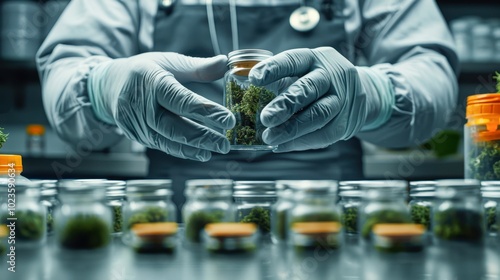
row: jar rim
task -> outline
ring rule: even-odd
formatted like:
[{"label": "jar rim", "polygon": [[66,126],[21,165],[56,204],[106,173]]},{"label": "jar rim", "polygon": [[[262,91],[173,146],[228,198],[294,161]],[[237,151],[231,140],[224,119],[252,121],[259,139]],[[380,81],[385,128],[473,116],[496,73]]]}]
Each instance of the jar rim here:
[{"label": "jar rim", "polygon": [[418,188],[423,187],[431,187],[435,188],[436,184],[436,181],[428,180],[424,180],[426,181],[410,181],[409,183],[410,189]]},{"label": "jar rim", "polygon": [[344,190],[339,193],[339,197],[344,198],[342,197],[349,198],[362,198],[364,194],[363,195],[363,191],[357,190]]},{"label": "jar rim", "polygon": [[411,192],[409,196],[412,198],[435,198],[436,196],[436,192],[432,191],[428,191],[426,192],[422,192],[412,193]]},{"label": "jar rim", "polygon": [[353,188],[357,189],[361,189],[384,188],[406,188],[408,184],[406,181],[402,180],[355,180],[353,181],[341,181],[338,185],[342,187],[349,186],[355,187]]},{"label": "jar rim", "polygon": [[228,61],[227,65],[229,66],[233,64],[238,62],[249,61],[261,61],[274,55],[273,54],[273,53],[267,50],[259,49],[241,49],[239,50],[231,51],[228,55]]}]

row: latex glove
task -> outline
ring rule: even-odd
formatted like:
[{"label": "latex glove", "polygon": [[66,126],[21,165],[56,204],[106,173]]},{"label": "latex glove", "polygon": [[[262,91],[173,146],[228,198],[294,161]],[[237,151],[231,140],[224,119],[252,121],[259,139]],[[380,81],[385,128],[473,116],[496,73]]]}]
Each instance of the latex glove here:
[{"label": "latex glove", "polygon": [[263,124],[268,127],[263,133],[263,140],[270,145],[279,145],[275,152],[324,148],[340,140],[345,140],[351,138],[364,127],[369,128],[375,128],[386,122],[389,117],[394,102],[388,79],[378,77],[376,82],[370,78],[378,76],[366,67],[360,71],[370,84],[382,82],[380,93],[367,95],[365,88],[372,86],[363,86],[357,68],[332,47],[323,47],[315,49],[296,49],[283,52],[261,62],[252,68],[249,76],[252,83],[260,86],[269,84],[285,77],[297,76],[299,79],[273,100],[263,109],[260,117]]},{"label": "latex glove", "polygon": [[227,69],[226,65],[227,59],[224,55],[211,58],[195,58],[173,53],[146,53],[128,58],[112,60],[98,65],[89,73],[88,86],[89,96],[93,108],[98,118],[107,123],[118,126],[127,137],[153,149],[159,149],[175,157],[204,161],[211,159],[211,152],[228,153],[230,149],[230,144],[226,137],[214,129],[229,129],[235,126],[235,116],[224,107],[201,96],[185,88],[181,83],[186,82],[208,82],[216,80],[222,77]]}]

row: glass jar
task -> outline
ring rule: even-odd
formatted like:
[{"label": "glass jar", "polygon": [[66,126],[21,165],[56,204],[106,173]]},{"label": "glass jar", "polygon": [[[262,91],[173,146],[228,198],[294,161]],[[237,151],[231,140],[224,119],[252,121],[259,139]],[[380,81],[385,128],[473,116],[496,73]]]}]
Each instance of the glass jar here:
[{"label": "glass jar", "polygon": [[337,182],[329,180],[308,180],[306,181],[297,181],[293,183],[294,193],[294,206],[291,210],[289,216],[290,226],[289,230],[290,238],[290,243],[294,248],[299,250],[308,249],[313,249],[319,246],[330,248],[338,248],[340,245],[340,217],[336,207]]},{"label": "glass jar", "polygon": [[288,218],[289,212],[292,208],[294,204],[293,199],[293,191],[290,187],[287,181],[280,180],[276,182],[277,198],[276,203],[271,206],[271,236],[272,242],[276,244],[286,242],[288,235]]},{"label": "glass jar", "polygon": [[246,223],[255,223],[263,235],[269,234],[271,225],[270,216],[270,209],[272,205],[276,200],[276,189],[274,181],[235,181],[233,189],[234,189],[233,196],[235,201],[236,213],[236,221]]},{"label": "glass jar", "polygon": [[172,250],[176,243],[172,243],[172,237],[177,231],[176,226],[172,229],[170,224],[166,226],[171,234],[166,234],[163,239],[157,241],[139,236],[135,233],[134,228],[141,224],[146,224],[152,226],[156,223],[172,223],[176,221],[177,210],[171,199],[172,195],[172,181],[167,179],[151,179],[149,180],[129,180],[126,184],[127,201],[123,209],[123,215],[124,219],[123,226],[123,239],[124,243],[139,251],[149,250],[154,248],[154,243],[159,246],[158,250]]},{"label": "glass jar", "polygon": [[427,191],[427,192],[424,191],[420,192],[416,192],[410,193],[410,199],[409,206],[411,217],[413,222],[417,224],[421,224],[425,226],[428,231],[431,227],[431,216],[433,205],[435,198],[435,192]]},{"label": "glass jar", "polygon": [[235,214],[234,206],[232,202],[232,192],[233,180],[201,179],[199,180],[187,180],[185,194],[187,200],[182,210],[182,214],[185,227],[185,237],[187,242],[192,243],[199,243],[202,241],[201,236],[202,231],[207,224],[223,222],[234,222]]},{"label": "glass jar", "polygon": [[126,194],[124,189],[122,190],[108,190],[106,193],[106,204],[111,210],[113,218],[113,235],[121,235],[123,228],[123,208],[126,201]]},{"label": "glass jar", "polygon": [[344,232],[349,235],[356,235],[359,233],[358,224],[358,213],[362,202],[363,192],[359,190],[348,190],[339,192],[340,199],[339,204],[340,208],[341,220]]},{"label": "glass jar", "polygon": [[411,198],[412,195],[416,193],[429,192],[435,192],[436,186],[436,181],[426,180],[428,181],[413,181],[409,182],[409,193],[408,202],[410,202]]},{"label": "glass jar", "polygon": [[31,124],[26,127],[26,134],[27,138],[26,141],[26,145],[27,153],[32,156],[42,156],[45,151],[45,126],[38,124]]},{"label": "glass jar", "polygon": [[257,224],[253,223],[212,223],[205,226],[202,236],[205,249],[213,253],[248,253],[253,252],[257,249],[260,237],[260,233],[258,230]]},{"label": "glass jar", "polygon": [[110,243],[112,228],[112,217],[110,209],[105,204],[105,187],[95,183],[86,183],[81,181],[69,180],[60,180],[58,184],[61,207],[56,208],[54,220],[56,239],[60,247],[64,249],[75,250],[81,250],[107,248]]},{"label": "glass jar", "polygon": [[[46,239],[46,213],[44,205],[40,202],[41,190],[41,183],[31,182],[27,180],[16,180],[15,185],[12,189],[15,189],[15,193],[6,190],[6,188],[2,188],[3,204],[1,207],[3,210],[2,223],[8,226],[9,231],[15,231],[15,247],[20,248],[31,248],[40,246],[44,244]],[[12,193],[16,196],[11,196]]]},{"label": "glass jar", "polygon": [[484,225],[483,221],[484,213],[481,201],[480,182],[477,180],[438,180],[436,191],[436,202],[433,209],[432,224],[433,233],[436,238],[442,240],[446,240],[475,242],[482,241],[484,234]]},{"label": "glass jar", "polygon": [[464,128],[465,152],[464,164],[465,166],[465,178],[469,179],[488,180],[500,180],[500,130],[498,127],[500,120],[499,116],[500,108],[500,97],[497,92],[492,94],[482,94],[472,95],[467,98],[467,107],[466,112],[467,122]]},{"label": "glass jar", "polygon": [[60,206],[60,201],[58,195],[57,184],[57,180],[41,180],[40,183],[42,184],[41,197],[41,203],[45,206],[46,210],[46,224],[47,234],[52,234],[54,227],[54,212],[56,208]]},{"label": "glass jar", "polygon": [[264,87],[251,84],[248,77],[251,68],[261,61],[274,55],[270,51],[255,49],[245,49],[231,52],[228,55],[228,65],[230,69],[226,73],[224,79],[225,84],[224,99],[224,106],[230,110],[236,117],[236,123],[235,127],[226,131],[226,135],[231,144],[231,150],[270,150],[276,148],[265,144],[262,139],[262,134],[266,127],[260,122],[260,111],[275,97],[277,90],[273,84]]},{"label": "glass jar", "polygon": [[500,235],[500,219],[498,213],[500,210],[500,181],[482,181],[481,184],[481,189],[483,201],[483,205],[485,217],[485,228],[487,233],[491,236],[495,236]]},{"label": "glass jar", "polygon": [[372,230],[376,224],[401,224],[412,223],[409,211],[406,203],[407,191],[407,183],[404,181],[399,181],[395,180],[391,181],[373,181],[360,187],[364,193],[361,207],[359,210],[359,218],[358,218],[361,236],[366,241],[371,240]]}]

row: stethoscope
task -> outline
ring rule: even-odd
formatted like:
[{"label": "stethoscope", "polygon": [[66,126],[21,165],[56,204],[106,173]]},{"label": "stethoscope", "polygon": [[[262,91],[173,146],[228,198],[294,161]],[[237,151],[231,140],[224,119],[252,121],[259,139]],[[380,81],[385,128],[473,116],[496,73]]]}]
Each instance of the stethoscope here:
[{"label": "stethoscope", "polygon": [[[298,32],[308,32],[314,29],[319,23],[321,16],[319,11],[314,7],[306,5],[306,0],[300,0],[300,7],[296,9],[290,14],[289,21],[291,27]],[[221,54],[217,38],[217,34],[215,26],[215,21],[213,9],[213,0],[206,0],[208,22],[212,44],[216,54]],[[235,0],[229,0],[231,26],[233,50],[239,50],[236,5]],[[333,19],[333,0],[322,0],[321,5],[321,12],[328,21]],[[171,14],[178,0],[159,0],[159,9],[162,10],[167,14]]]}]

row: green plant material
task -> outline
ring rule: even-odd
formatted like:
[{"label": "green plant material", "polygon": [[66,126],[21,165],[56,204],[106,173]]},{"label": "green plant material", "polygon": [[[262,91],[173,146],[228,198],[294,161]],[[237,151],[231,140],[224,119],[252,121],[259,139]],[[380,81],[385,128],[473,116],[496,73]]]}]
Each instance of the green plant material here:
[{"label": "green plant material", "polygon": [[112,206],[113,220],[113,231],[114,233],[118,233],[122,231],[123,218],[122,211],[122,206],[114,205],[116,206]]},{"label": "green plant material", "polygon": [[497,208],[495,207],[488,207],[487,209],[486,207],[486,212],[487,222],[486,220],[487,231],[492,232],[500,232],[499,220],[498,219],[496,213]]},{"label": "green plant material", "polygon": [[143,223],[168,222],[168,212],[163,208],[155,206],[152,206],[136,212],[128,218],[127,224],[127,228],[130,229],[134,224]]},{"label": "green plant material", "polygon": [[52,213],[48,212],[47,211],[46,223],[47,231],[48,233],[52,233],[54,228],[54,221]]},{"label": "green plant material", "polygon": [[243,217],[240,221],[242,223],[254,223],[258,226],[262,233],[269,233],[270,231],[270,211],[261,207],[253,207],[249,214]]},{"label": "green plant material", "polygon": [[442,239],[448,240],[467,241],[478,241],[482,240],[484,233],[482,216],[478,213],[474,211],[462,209],[449,209],[449,210],[434,212],[433,229],[434,235]]},{"label": "green plant material", "polygon": [[332,221],[339,222],[340,220],[339,215],[334,212],[318,212],[316,213],[311,213],[298,216],[294,217],[291,222],[293,223],[300,222],[328,222]]},{"label": "green plant material", "polygon": [[275,222],[276,224],[274,230],[274,237],[280,240],[286,240],[288,235],[287,224],[286,220],[287,222],[288,209],[284,209],[280,210],[276,210],[276,218]]},{"label": "green plant material", "polygon": [[411,218],[405,213],[399,211],[391,210],[380,210],[369,214],[365,219],[361,232],[362,237],[366,239],[370,239],[373,226],[380,223],[412,223]]},{"label": "green plant material", "polygon": [[[230,237],[217,237],[217,242],[211,242],[207,243],[207,247],[206,248],[209,252],[213,253],[224,254],[234,254],[251,253],[256,250],[256,244],[249,242],[243,237],[236,237],[238,238]],[[231,245],[226,246],[227,242]]]},{"label": "green plant material", "polygon": [[500,145],[499,141],[490,141],[486,142],[480,142],[474,143],[475,147],[472,147],[469,154],[469,161],[468,165],[469,173],[473,178],[480,180],[500,180]]},{"label": "green plant material", "polygon": [[499,72],[495,72],[496,75],[493,77],[496,81],[497,82],[496,87],[497,92],[500,93],[500,74]]},{"label": "green plant material", "polygon": [[77,250],[84,249],[94,249],[106,246],[110,241],[111,229],[107,222],[98,216],[96,215],[89,215],[79,214],[69,218],[64,226],[61,230],[60,239],[59,241],[62,246],[68,249],[73,249]]},{"label": "green plant material", "polygon": [[358,233],[358,207],[351,206],[353,207],[347,207],[343,209],[343,212],[341,216],[341,222],[344,228],[345,232],[349,233],[354,234]]},{"label": "green plant material", "polygon": [[430,226],[430,215],[431,210],[430,206],[426,206],[414,204],[410,206],[410,212],[412,219],[414,223],[421,224],[427,227],[428,229]]},{"label": "green plant material", "polygon": [[[12,218],[17,218],[15,228],[15,232],[16,240],[23,241],[37,241],[43,238],[46,230],[46,223],[45,216],[41,214],[31,210],[17,210]],[[9,224],[6,215],[2,219],[5,224]]]},{"label": "green plant material", "polygon": [[226,107],[230,109],[236,117],[237,121],[237,125],[232,129],[226,131],[226,136],[231,143],[235,145],[263,145],[264,143],[261,138],[262,133],[265,129],[260,122],[259,112],[275,97],[274,93],[263,87],[259,87],[251,85],[246,89],[241,88],[235,81],[230,81],[226,87]]},{"label": "green plant material", "polygon": [[187,219],[185,226],[185,232],[187,240],[194,243],[201,243],[201,232],[207,224],[212,223],[216,223],[221,222],[224,216],[224,211],[206,212],[201,211],[197,211],[192,213]]},{"label": "green plant material", "polygon": [[10,134],[7,134],[3,132],[4,128],[0,127],[0,148],[2,148],[5,143],[6,142],[9,135]]}]

